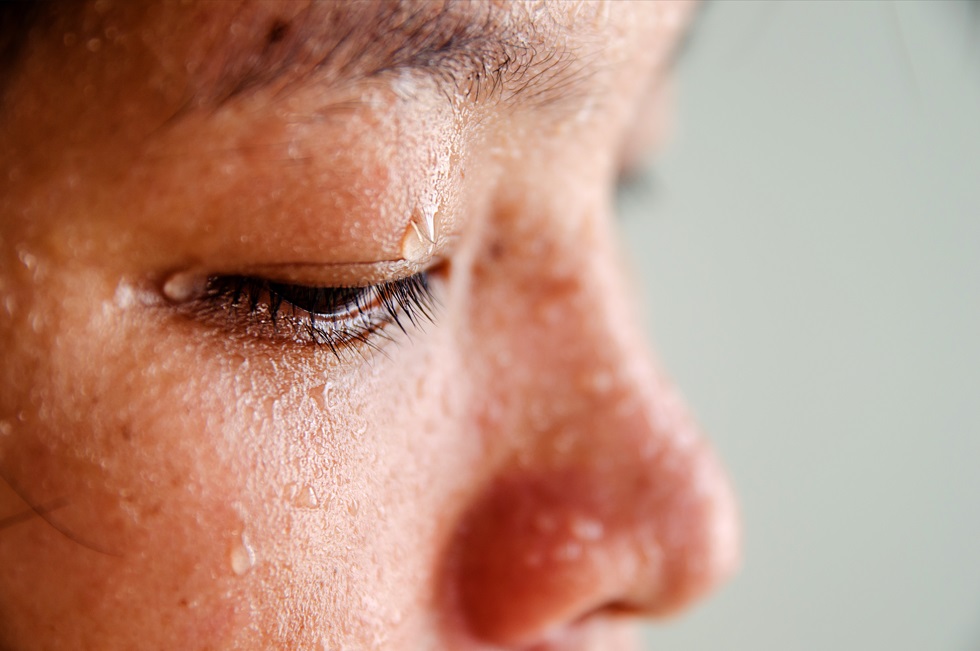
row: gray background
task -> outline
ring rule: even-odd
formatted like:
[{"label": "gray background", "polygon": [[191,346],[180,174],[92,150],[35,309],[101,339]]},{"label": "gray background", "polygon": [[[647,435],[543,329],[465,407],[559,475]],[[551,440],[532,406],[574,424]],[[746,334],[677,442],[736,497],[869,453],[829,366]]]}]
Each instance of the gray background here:
[{"label": "gray background", "polygon": [[727,462],[741,498],[745,531],[744,565],[738,578],[692,612],[649,629],[649,649],[980,651],[980,159],[980,11],[966,2],[721,2],[707,9],[679,69],[677,122],[672,140],[646,183],[621,197],[627,243],[646,295],[651,331],[659,352]]}]

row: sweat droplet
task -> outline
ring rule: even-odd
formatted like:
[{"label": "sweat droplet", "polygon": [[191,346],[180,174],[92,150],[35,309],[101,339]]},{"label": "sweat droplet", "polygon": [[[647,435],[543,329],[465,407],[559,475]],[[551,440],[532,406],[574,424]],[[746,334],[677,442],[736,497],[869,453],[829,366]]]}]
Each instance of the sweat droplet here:
[{"label": "sweat droplet", "polygon": [[436,244],[439,229],[437,209],[433,206],[429,206],[422,210],[415,212],[403,235],[401,246],[402,258],[409,261],[417,261],[432,253]]},{"label": "sweat droplet", "polygon": [[319,506],[319,501],[317,495],[312,486],[306,485],[296,491],[291,503],[298,508],[314,509]]},{"label": "sweat droplet", "polygon": [[428,208],[423,213],[417,220],[418,223],[421,230],[421,235],[429,242],[433,244],[435,243],[436,236],[435,213],[434,209]]},{"label": "sweat droplet", "polygon": [[250,570],[255,565],[255,555],[254,551],[250,545],[246,535],[243,533],[238,544],[234,545],[230,552],[229,558],[232,570],[235,574],[241,576]]},{"label": "sweat droplet", "polygon": [[401,254],[404,260],[415,261],[424,258],[431,250],[432,245],[423,235],[421,227],[413,220],[406,229],[401,244]]},{"label": "sweat droplet", "polygon": [[326,405],[326,385],[318,385],[308,390],[308,394],[320,410],[324,409]]},{"label": "sweat droplet", "polygon": [[601,521],[586,517],[577,517],[572,520],[571,529],[575,537],[582,541],[596,541],[602,538],[604,534],[604,527]]}]

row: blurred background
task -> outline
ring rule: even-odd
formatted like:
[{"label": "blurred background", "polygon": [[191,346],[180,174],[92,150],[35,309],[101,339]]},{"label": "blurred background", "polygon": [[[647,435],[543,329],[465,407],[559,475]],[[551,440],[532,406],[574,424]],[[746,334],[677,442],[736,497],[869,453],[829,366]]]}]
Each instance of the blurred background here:
[{"label": "blurred background", "polygon": [[707,5],[679,67],[677,123],[670,143],[647,177],[620,196],[627,242],[645,291],[651,332],[661,356],[726,461],[740,495],[745,529],[744,565],[738,577],[695,611],[648,629],[649,649],[969,651],[980,651],[980,9],[974,2],[746,2],[726,0]]}]

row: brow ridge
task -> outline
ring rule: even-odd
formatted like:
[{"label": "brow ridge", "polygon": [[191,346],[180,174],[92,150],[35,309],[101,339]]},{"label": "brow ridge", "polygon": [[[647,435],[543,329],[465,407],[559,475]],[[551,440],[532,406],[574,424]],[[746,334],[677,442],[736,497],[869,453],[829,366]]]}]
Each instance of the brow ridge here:
[{"label": "brow ridge", "polygon": [[[510,103],[525,95],[547,101],[549,83],[567,85],[578,69],[573,52],[558,41],[543,37],[532,25],[518,29],[493,5],[453,1],[422,5],[399,0],[385,3],[357,3],[352,11],[340,11],[335,4],[314,2],[288,19],[275,15],[264,17],[265,25],[253,25],[251,37],[233,47],[212,79],[202,84],[198,103],[218,106],[270,86],[291,86],[321,79],[330,83],[349,84],[405,70],[418,71],[433,79],[445,95],[477,103],[498,99]],[[247,18],[258,24],[263,19]]]}]

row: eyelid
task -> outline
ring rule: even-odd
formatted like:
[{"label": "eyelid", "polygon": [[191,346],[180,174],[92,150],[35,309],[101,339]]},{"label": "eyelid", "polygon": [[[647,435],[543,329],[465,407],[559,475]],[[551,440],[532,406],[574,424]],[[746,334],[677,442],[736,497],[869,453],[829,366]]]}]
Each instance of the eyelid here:
[{"label": "eyelid", "polygon": [[[271,283],[288,284],[311,287],[366,287],[403,280],[443,264],[444,258],[434,249],[423,258],[416,260],[392,260],[369,263],[352,263],[288,262],[238,266],[227,269],[198,266],[178,270],[167,275],[160,285],[160,291],[171,303],[182,303],[199,297],[205,293],[208,280],[215,277],[244,277],[260,279]],[[439,249],[445,248],[443,242]]]},{"label": "eyelid", "polygon": [[[185,308],[187,314],[232,334],[243,335],[273,343],[311,344],[324,346],[340,359],[345,351],[362,352],[360,347],[377,348],[376,337],[391,339],[384,329],[393,324],[406,334],[410,332],[408,324],[418,327],[421,320],[432,320],[435,302],[426,271],[405,278],[357,288],[329,287],[311,287],[273,283],[260,278],[233,276],[210,277],[204,295],[188,302]],[[333,308],[329,311],[318,311],[309,307],[308,303],[322,301]]]},{"label": "eyelid", "polygon": [[333,263],[289,262],[269,264],[249,265],[236,270],[234,275],[262,278],[275,283],[322,287],[360,287],[395,281],[413,276],[437,265],[439,260],[430,256],[418,261],[399,260],[381,261],[370,263]]}]

